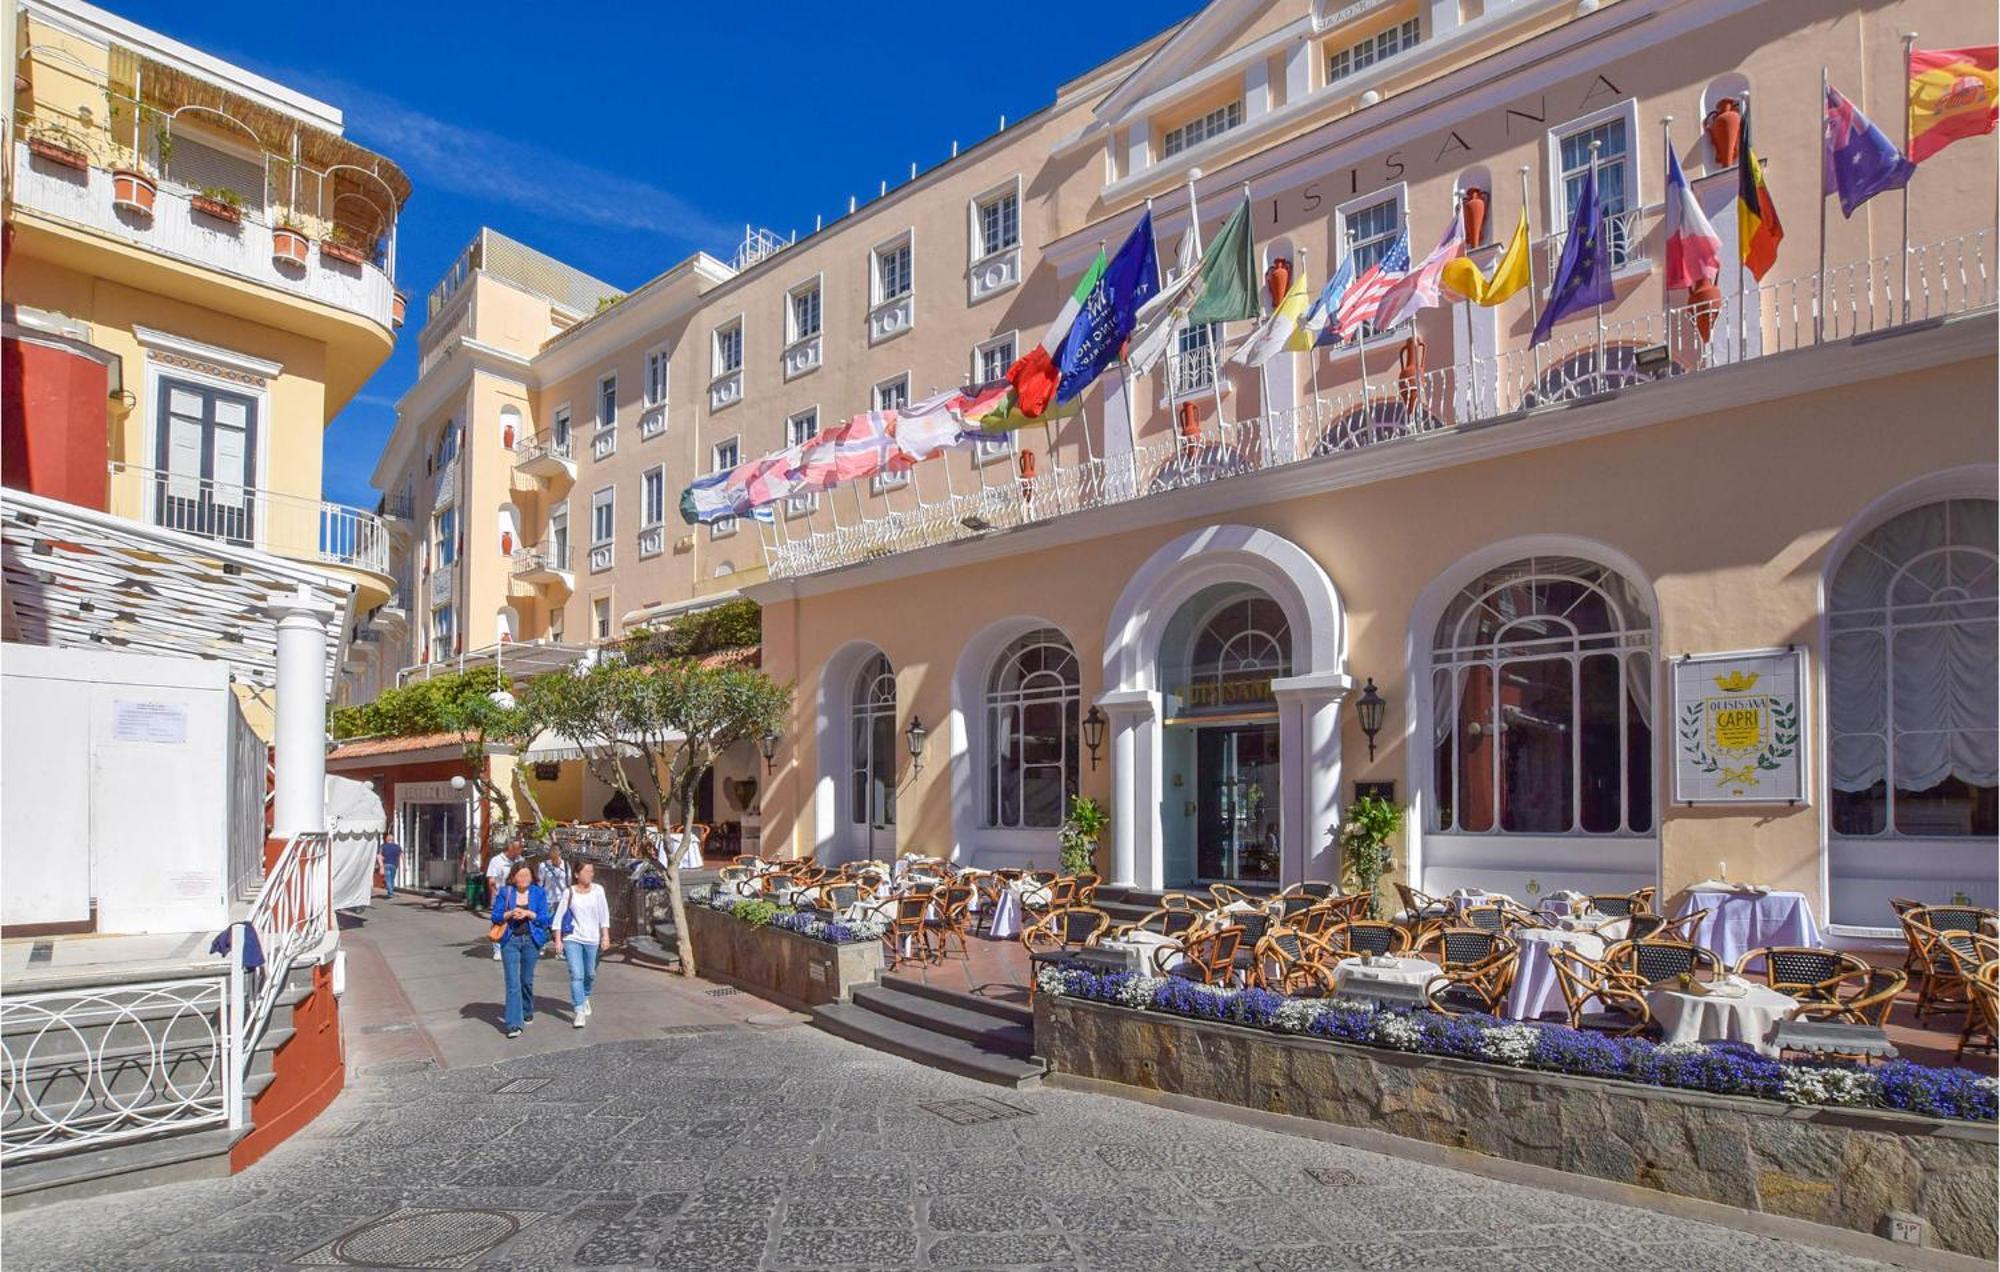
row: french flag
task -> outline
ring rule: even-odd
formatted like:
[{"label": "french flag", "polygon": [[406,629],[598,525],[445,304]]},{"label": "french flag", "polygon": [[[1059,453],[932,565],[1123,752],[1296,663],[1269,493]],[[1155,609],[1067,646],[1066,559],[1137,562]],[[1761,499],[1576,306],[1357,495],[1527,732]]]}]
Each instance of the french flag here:
[{"label": "french flag", "polygon": [[1671,289],[1689,289],[1704,281],[1716,280],[1719,276],[1723,242],[1703,211],[1684,175],[1676,156],[1669,147],[1665,202],[1665,286]]}]

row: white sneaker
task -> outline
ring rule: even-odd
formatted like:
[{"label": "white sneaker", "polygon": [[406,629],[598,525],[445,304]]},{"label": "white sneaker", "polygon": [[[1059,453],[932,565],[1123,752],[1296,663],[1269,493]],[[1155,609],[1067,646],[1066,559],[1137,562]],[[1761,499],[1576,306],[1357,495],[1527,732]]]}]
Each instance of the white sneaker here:
[{"label": "white sneaker", "polygon": [[572,1024],[574,1029],[583,1029],[586,1023],[582,1012],[573,1016]]},{"label": "white sneaker", "polygon": [[592,1004],[587,999],[581,1010],[581,1014],[586,1017],[592,1013]]},{"label": "white sneaker", "polygon": [[496,943],[493,947],[493,961],[502,961],[502,955],[500,946]]}]

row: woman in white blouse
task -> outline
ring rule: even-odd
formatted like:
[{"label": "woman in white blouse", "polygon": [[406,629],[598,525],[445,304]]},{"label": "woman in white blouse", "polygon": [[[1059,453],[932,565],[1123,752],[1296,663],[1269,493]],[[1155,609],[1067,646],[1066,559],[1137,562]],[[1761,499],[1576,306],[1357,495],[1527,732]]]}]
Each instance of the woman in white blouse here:
[{"label": "woman in white blouse", "polygon": [[609,913],[604,891],[594,884],[595,863],[584,861],[575,866],[574,883],[561,895],[554,917],[556,951],[565,958],[569,972],[573,1012],[572,1027],[582,1029],[591,1012],[590,997],[601,952],[610,942]]}]

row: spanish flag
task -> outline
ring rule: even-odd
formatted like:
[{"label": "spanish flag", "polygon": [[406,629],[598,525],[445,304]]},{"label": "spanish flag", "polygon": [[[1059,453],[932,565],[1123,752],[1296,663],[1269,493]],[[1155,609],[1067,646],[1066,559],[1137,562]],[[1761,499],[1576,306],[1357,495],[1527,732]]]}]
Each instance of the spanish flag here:
[{"label": "spanish flag", "polygon": [[1955,141],[1994,132],[2000,119],[2000,76],[1995,75],[2000,47],[1987,46],[1947,50],[1914,50],[1910,51],[1908,97],[1910,143],[1908,159],[1919,163]]},{"label": "spanish flag", "polygon": [[1737,202],[1740,256],[1744,265],[1759,282],[1775,262],[1778,246],[1785,233],[1764,178],[1763,167],[1752,149],[1750,137],[1750,120],[1746,115],[1743,124],[1738,168],[1739,182]]}]

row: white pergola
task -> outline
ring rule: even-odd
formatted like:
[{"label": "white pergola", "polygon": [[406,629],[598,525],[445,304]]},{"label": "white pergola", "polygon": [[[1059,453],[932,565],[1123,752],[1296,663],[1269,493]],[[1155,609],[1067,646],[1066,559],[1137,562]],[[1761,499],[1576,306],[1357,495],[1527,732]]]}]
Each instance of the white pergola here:
[{"label": "white pergola", "polygon": [[593,647],[544,641],[503,641],[446,658],[403,668],[398,674],[398,684],[406,684],[491,666],[505,677],[531,677],[548,672],[567,669],[590,660],[594,653]]},{"label": "white pergola", "polygon": [[234,681],[275,690],[275,835],[324,829],[325,708],[351,623],[356,584],[332,572],[253,549],[160,528],[23,492],[0,490],[0,569],[4,569],[4,593],[0,593],[0,638],[19,644],[127,652],[225,662]]}]

